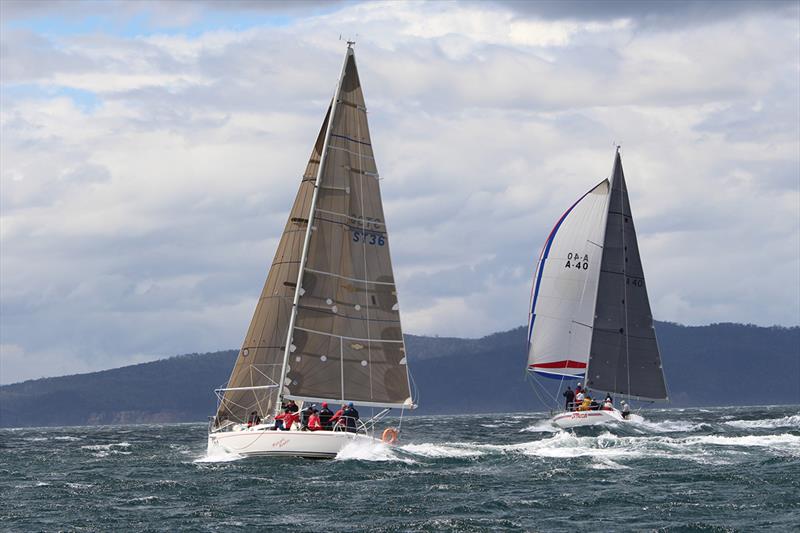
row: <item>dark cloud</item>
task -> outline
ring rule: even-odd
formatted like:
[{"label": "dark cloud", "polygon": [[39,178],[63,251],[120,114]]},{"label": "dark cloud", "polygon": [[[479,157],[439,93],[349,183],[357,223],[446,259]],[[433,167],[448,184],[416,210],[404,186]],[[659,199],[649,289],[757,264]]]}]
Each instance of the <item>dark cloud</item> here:
[{"label": "dark cloud", "polygon": [[521,17],[533,17],[550,20],[606,21],[623,18],[632,18],[639,26],[650,27],[670,27],[711,23],[724,19],[754,13],[769,13],[782,12],[789,16],[797,16],[798,4],[795,0],[648,0],[644,1],[624,0],[493,0],[496,4],[510,9]]}]

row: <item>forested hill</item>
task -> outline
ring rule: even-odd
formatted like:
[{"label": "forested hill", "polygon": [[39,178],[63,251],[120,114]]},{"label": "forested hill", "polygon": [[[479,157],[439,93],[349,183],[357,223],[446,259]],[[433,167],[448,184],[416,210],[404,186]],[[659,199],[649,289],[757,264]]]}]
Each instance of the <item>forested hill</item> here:
[{"label": "forested hill", "polygon": [[[183,356],[93,373],[34,380],[0,387],[0,427],[161,422],[201,421],[213,414],[215,407],[214,389],[226,381],[234,362],[236,350]],[[699,327],[689,327],[668,323],[657,323],[657,331],[673,406],[784,404],[800,404],[800,328],[764,327],[735,324],[717,324]],[[544,409],[523,378],[525,363],[525,328],[520,328],[477,339],[407,336],[406,341],[421,414],[519,411]]]}]

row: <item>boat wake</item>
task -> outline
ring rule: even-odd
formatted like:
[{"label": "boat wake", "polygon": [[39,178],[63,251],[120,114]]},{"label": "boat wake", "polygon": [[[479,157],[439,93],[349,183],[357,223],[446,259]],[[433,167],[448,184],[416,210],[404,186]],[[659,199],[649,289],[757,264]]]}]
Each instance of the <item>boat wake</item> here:
[{"label": "boat wake", "polygon": [[221,463],[235,461],[244,458],[244,456],[234,453],[229,452],[220,446],[213,446],[209,445],[204,456],[194,460],[193,463]]},{"label": "boat wake", "polygon": [[397,452],[398,449],[385,444],[381,442],[353,441],[344,446],[335,458],[335,460],[344,461],[353,461],[400,462],[413,465],[416,461]]}]

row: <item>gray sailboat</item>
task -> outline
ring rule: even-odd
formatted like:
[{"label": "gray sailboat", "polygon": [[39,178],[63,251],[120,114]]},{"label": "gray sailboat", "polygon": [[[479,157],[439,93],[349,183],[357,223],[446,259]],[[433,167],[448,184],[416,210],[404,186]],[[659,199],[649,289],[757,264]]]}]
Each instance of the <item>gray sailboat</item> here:
[{"label": "gray sailboat", "polygon": [[[393,408],[402,410],[415,407],[412,397],[378,174],[367,121],[367,112],[352,45],[348,44],[341,75],[301,181],[270,270],[227,386],[216,391],[220,402],[209,431],[209,449],[245,455],[294,455],[312,457],[333,457],[348,443],[375,441],[376,423]],[[288,400],[319,410],[324,402],[335,408],[349,404],[381,410],[366,421],[349,416],[335,417],[332,427],[315,431],[303,428],[308,424],[286,420],[292,427],[288,430],[273,429],[284,424]],[[386,428],[381,438],[392,442],[398,437],[396,428]]]}]

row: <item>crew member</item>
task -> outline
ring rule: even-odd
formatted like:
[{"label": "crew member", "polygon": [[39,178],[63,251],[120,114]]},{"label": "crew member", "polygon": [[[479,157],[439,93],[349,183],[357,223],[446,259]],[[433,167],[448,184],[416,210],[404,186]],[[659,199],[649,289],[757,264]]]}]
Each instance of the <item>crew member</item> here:
[{"label": "crew member", "polygon": [[623,418],[625,419],[629,418],[630,412],[630,407],[628,403],[627,404],[625,400],[622,400],[621,403],[622,409],[621,413]]},{"label": "crew member", "polygon": [[328,402],[322,402],[321,407],[322,407],[319,413],[319,417],[321,425],[323,430],[331,431],[331,419],[333,414],[328,407]]},{"label": "crew member", "polygon": [[293,424],[299,421],[299,415],[295,412],[290,411],[290,407],[287,407],[283,419],[283,426],[281,429],[285,431],[291,430]]},{"label": "crew member", "polygon": [[575,398],[575,394],[569,386],[568,386],[566,390],[563,394],[565,398],[565,410],[573,410],[573,403]]},{"label": "crew member", "polygon": [[308,431],[316,431],[324,429],[321,424],[320,419],[319,413],[316,409],[312,408],[312,412],[309,417],[307,427]]},{"label": "crew member", "polygon": [[357,432],[356,421],[359,420],[359,415],[358,411],[354,408],[354,404],[351,402],[349,402],[343,413],[343,417],[345,421],[346,431],[353,433]]},{"label": "crew member", "polygon": [[344,421],[343,416],[345,410],[347,406],[343,404],[340,409],[337,410],[333,415],[330,420],[331,425],[335,430],[339,430],[337,426],[344,425]]}]

